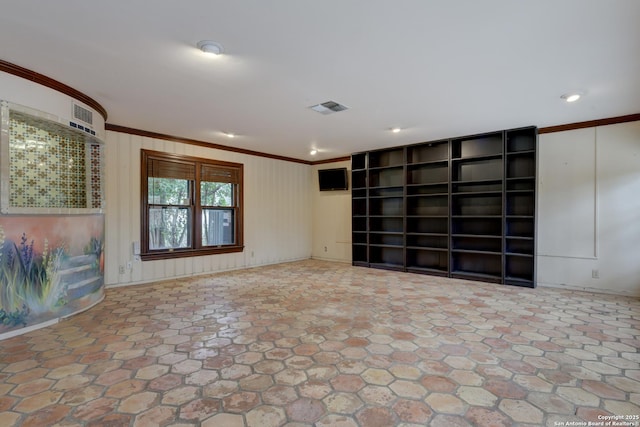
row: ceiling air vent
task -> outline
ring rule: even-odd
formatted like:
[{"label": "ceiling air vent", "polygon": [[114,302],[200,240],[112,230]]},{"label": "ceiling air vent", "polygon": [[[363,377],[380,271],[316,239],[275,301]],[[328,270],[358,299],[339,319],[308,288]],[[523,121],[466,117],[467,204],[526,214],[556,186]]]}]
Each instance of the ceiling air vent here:
[{"label": "ceiling air vent", "polygon": [[333,101],[328,101],[323,103],[311,106],[310,108],[318,113],[326,115],[346,110],[348,109],[348,107]]},{"label": "ceiling air vent", "polygon": [[88,124],[93,124],[92,119],[92,111],[89,110],[78,105],[74,103],[73,106],[73,118],[81,121]]}]

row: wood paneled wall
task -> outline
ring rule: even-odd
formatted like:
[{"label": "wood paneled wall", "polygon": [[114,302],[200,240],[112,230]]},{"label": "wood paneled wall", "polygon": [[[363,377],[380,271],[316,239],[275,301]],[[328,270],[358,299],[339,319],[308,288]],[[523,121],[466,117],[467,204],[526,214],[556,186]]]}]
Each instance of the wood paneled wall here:
[{"label": "wood paneled wall", "polygon": [[[120,132],[108,131],[106,141],[106,240],[105,244],[106,262],[105,282],[109,286],[147,282],[276,263],[309,258],[311,254],[312,224],[311,169],[309,165],[214,149]],[[225,254],[154,261],[139,261],[133,254],[133,242],[140,240],[140,149],[146,149],[235,162],[244,164],[244,215],[245,250],[241,253]]]}]

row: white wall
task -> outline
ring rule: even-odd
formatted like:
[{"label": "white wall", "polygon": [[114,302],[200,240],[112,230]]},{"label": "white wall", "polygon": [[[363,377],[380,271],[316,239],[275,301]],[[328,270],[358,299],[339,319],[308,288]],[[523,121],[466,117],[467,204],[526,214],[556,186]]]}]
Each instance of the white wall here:
[{"label": "white wall", "polygon": [[[47,113],[44,117],[54,120],[59,120],[66,125],[68,125],[68,121],[72,116],[73,103],[80,105],[93,112],[93,128],[99,138],[104,139],[104,134],[105,124],[104,119],[97,111],[83,103],[69,96],[55,90],[23,78],[6,73],[0,71],[0,99],[18,104]],[[56,117],[47,117],[47,115],[53,115]]]},{"label": "white wall", "polygon": [[[312,224],[311,169],[308,165],[242,154],[116,132],[108,131],[106,139],[106,241],[105,246],[106,262],[105,281],[108,286],[146,282],[203,273],[229,270],[309,258],[311,254]],[[240,253],[225,254],[152,261],[137,261],[133,256],[132,243],[140,240],[140,149],[146,149],[240,163],[244,164],[244,238],[245,250]],[[120,274],[120,267],[124,267],[124,274]]]},{"label": "white wall", "polygon": [[538,227],[537,278],[539,285],[630,295],[640,295],[640,122],[627,123],[539,135]]},{"label": "white wall", "polygon": [[[313,258],[327,260],[346,262],[350,263],[352,259],[351,244],[351,191],[319,191],[318,180],[318,170],[345,167],[350,171],[350,161],[345,161],[316,165],[312,166],[312,183],[313,205],[313,244],[311,254]],[[351,188],[351,182],[348,187]]]},{"label": "white wall", "polygon": [[[640,122],[627,123],[539,135],[537,275],[538,285],[640,296]],[[340,167],[350,168],[350,161],[313,166],[312,177],[313,207],[313,237],[312,258],[351,262],[351,211],[350,192],[318,192],[317,169]],[[592,270],[597,270],[598,278],[592,278]]]}]

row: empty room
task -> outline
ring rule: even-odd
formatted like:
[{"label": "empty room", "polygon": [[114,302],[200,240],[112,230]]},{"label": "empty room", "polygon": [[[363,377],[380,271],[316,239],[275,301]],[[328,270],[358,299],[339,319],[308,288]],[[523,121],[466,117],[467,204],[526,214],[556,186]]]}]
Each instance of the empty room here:
[{"label": "empty room", "polygon": [[640,2],[633,0],[508,1],[338,0],[94,2],[26,0],[4,4],[0,16],[0,288],[0,426],[259,427],[640,426]]}]

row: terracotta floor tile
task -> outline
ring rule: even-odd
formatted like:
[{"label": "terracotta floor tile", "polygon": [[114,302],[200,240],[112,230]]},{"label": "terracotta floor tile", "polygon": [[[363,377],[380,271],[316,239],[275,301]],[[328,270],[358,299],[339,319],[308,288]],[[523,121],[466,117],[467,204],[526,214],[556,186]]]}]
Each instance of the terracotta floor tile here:
[{"label": "terracotta floor tile", "polygon": [[396,395],[401,397],[415,399],[420,399],[424,398],[428,394],[428,390],[418,383],[413,381],[405,380],[397,380],[388,386]]},{"label": "terracotta floor tile", "polygon": [[482,386],[484,389],[501,398],[522,399],[527,395],[527,390],[517,384],[513,382],[509,381],[494,379],[490,379],[484,382]]},{"label": "terracotta floor tile", "polygon": [[428,425],[428,422],[433,413],[427,405],[419,401],[400,399],[393,404],[392,409],[400,420],[409,423],[415,423],[421,425]]},{"label": "terracotta floor tile", "polygon": [[336,414],[329,414],[318,421],[315,425],[318,427],[358,427],[358,423],[352,418],[347,416]]},{"label": "terracotta floor tile", "polygon": [[284,369],[274,375],[274,379],[277,384],[283,385],[294,386],[303,382],[307,380],[306,374],[303,370],[293,369]]},{"label": "terracotta floor tile", "polygon": [[286,407],[287,417],[294,421],[309,423],[312,423],[320,419],[325,413],[325,407],[321,401],[314,399],[304,397],[290,403]]},{"label": "terracotta floor tile", "polygon": [[127,369],[118,369],[111,371],[98,376],[98,377],[95,381],[95,383],[100,385],[109,386],[128,379],[132,376],[132,371]]},{"label": "terracotta floor tile", "polygon": [[7,396],[0,396],[0,412],[3,412],[8,411],[11,409],[18,399],[13,397]]},{"label": "terracotta floor tile", "polygon": [[262,405],[250,411],[246,415],[246,421],[247,427],[278,427],[283,425],[286,420],[285,410],[279,406]]},{"label": "terracotta floor tile", "polygon": [[285,369],[285,365],[280,361],[268,360],[263,361],[259,362],[254,365],[254,370],[259,373],[266,374],[274,374],[281,371]]},{"label": "terracotta floor tile", "polygon": [[452,392],[457,388],[457,384],[449,379],[445,377],[441,376],[435,376],[427,375],[422,378],[420,382],[427,390],[434,392]]},{"label": "terracotta floor tile", "polygon": [[596,421],[599,415],[640,413],[640,300],[545,288],[525,289],[357,267],[336,263],[309,260],[108,290],[105,300],[91,309],[57,324],[0,342],[0,424],[9,426],[104,427],[130,426],[319,427],[430,426],[434,427],[511,426],[525,427],[558,423]]},{"label": "terracotta floor tile", "polygon": [[121,367],[124,361],[118,360],[114,360],[110,359],[95,363],[90,364],[84,372],[85,375],[92,375],[97,376],[102,374],[108,372],[115,370]]},{"label": "terracotta floor tile", "polygon": [[315,364],[314,360],[310,357],[306,356],[301,356],[297,355],[289,358],[284,361],[285,366],[289,368],[294,369],[306,370]]},{"label": "terracotta floor tile", "polygon": [[491,407],[495,405],[498,400],[498,398],[494,395],[488,391],[480,387],[463,386],[458,389],[456,395],[466,402],[471,405],[485,407]]},{"label": "terracotta floor tile", "polygon": [[183,380],[182,376],[175,374],[166,374],[153,380],[149,382],[148,388],[151,390],[161,391],[165,391],[170,390],[181,385]]},{"label": "terracotta floor tile", "polygon": [[[113,427],[128,426],[133,418],[131,415],[114,413],[105,416],[101,418],[87,423],[85,427]],[[60,427],[75,427],[72,425],[60,424]],[[78,427],[82,427],[79,424]]]},{"label": "terracotta floor tile", "polygon": [[511,417],[514,421],[524,423],[530,423],[536,425],[542,423],[544,413],[537,408],[525,401],[509,399],[504,399],[499,403],[499,408],[507,415]]},{"label": "terracotta floor tile", "polygon": [[397,424],[395,416],[389,409],[380,407],[365,408],[357,414],[357,419],[362,427],[384,427],[393,426]]},{"label": "terracotta floor tile", "polygon": [[220,399],[229,395],[235,392],[240,388],[237,381],[222,380],[218,380],[204,387],[202,391],[203,396],[213,398]]},{"label": "terracotta floor tile", "polygon": [[323,399],[323,402],[328,410],[332,413],[352,415],[356,413],[360,408],[364,406],[363,402],[358,397],[358,396],[351,393],[337,392],[338,393],[333,393]]},{"label": "terracotta floor tile", "polygon": [[59,401],[59,403],[70,406],[80,406],[86,403],[98,398],[103,394],[104,388],[96,385],[91,385],[93,386],[89,386],[70,390],[64,393],[62,397]]},{"label": "terracotta floor tile", "polygon": [[331,392],[331,388],[330,384],[326,382],[316,381],[306,381],[298,386],[299,391],[301,396],[316,399],[322,399]]},{"label": "terracotta floor tile", "polygon": [[364,388],[358,392],[358,396],[364,401],[368,404],[376,406],[387,406],[393,402],[397,397],[388,387],[378,386],[373,385],[369,385]]},{"label": "terracotta floor tile", "polygon": [[208,418],[202,422],[201,426],[204,427],[244,427],[245,425],[242,415],[227,414],[221,413]]},{"label": "terracotta floor tile", "polygon": [[[0,416],[3,421],[7,427],[15,427],[19,425],[26,425],[23,423],[19,424],[20,419],[22,415],[14,412],[0,412]],[[30,419],[37,415],[33,414],[28,417]],[[31,425],[37,425],[37,423],[31,422]]]},{"label": "terracotta floor tile", "polygon": [[626,400],[626,393],[614,387],[601,382],[589,380],[582,381],[582,386],[585,390],[594,394],[602,398],[612,399],[619,400]]},{"label": "terracotta floor tile", "polygon": [[28,427],[33,427],[50,426],[64,419],[69,413],[71,408],[63,405],[53,405],[28,415],[20,425]]},{"label": "terracotta floor tile", "polygon": [[[213,399],[204,398],[193,400],[180,408],[180,417],[187,420],[191,420],[200,422],[220,410],[220,401]],[[248,404],[247,409],[251,407]]]},{"label": "terracotta floor tile", "polygon": [[184,404],[199,397],[200,390],[199,387],[189,386],[185,386],[176,388],[163,393],[161,403],[166,405],[170,405],[177,406]]},{"label": "terracotta floor tile", "polygon": [[283,406],[288,404],[294,401],[299,397],[294,387],[276,385],[264,391],[261,395],[262,400],[267,404],[272,405],[279,405]]},{"label": "terracotta floor tile", "polygon": [[137,370],[135,376],[136,379],[145,380],[151,380],[155,379],[164,375],[169,371],[170,367],[166,365],[159,365],[155,364],[157,365],[152,365],[146,366]]},{"label": "terracotta floor tile", "polygon": [[465,415],[465,417],[473,426],[482,427],[510,427],[513,425],[513,421],[508,416],[501,412],[484,408],[474,407],[469,409]]},{"label": "terracotta floor tile", "polygon": [[42,392],[49,389],[56,382],[50,379],[40,378],[25,383],[19,384],[13,389],[12,394],[18,397],[25,397],[34,395]]},{"label": "terracotta floor tile", "polygon": [[365,382],[363,380],[360,376],[356,375],[342,374],[332,378],[330,382],[333,388],[337,391],[356,392],[365,386]]},{"label": "terracotta floor tile", "polygon": [[82,421],[90,421],[98,419],[113,412],[118,405],[119,401],[111,398],[97,398],[99,399],[92,400],[78,407],[74,412],[74,417]]},{"label": "terracotta floor tile", "polygon": [[537,392],[533,392],[528,395],[528,401],[545,412],[555,414],[572,414],[576,411],[574,405],[570,402],[554,394]]},{"label": "terracotta floor tile", "polygon": [[459,370],[457,369],[450,372],[448,376],[452,380],[461,385],[476,386],[482,385],[485,379],[483,376],[473,371],[467,370]]},{"label": "terracotta floor tile", "polygon": [[640,413],[640,406],[627,401],[611,400],[607,399],[603,401],[604,409],[608,411],[613,414],[630,414],[635,415]]},{"label": "terracotta floor tile", "polygon": [[1,374],[0,378],[4,379],[7,383],[14,384],[23,384],[33,380],[44,378],[50,371],[49,369],[41,368],[34,368],[15,374],[11,375],[7,374]]},{"label": "terracotta floor tile", "polygon": [[159,400],[158,393],[154,393],[149,391],[144,392],[136,393],[120,401],[120,403],[118,407],[118,411],[130,414],[138,414],[145,411],[154,405]]},{"label": "terracotta floor tile", "polygon": [[29,413],[36,412],[42,409],[57,403],[63,395],[63,392],[49,390],[21,399],[13,408],[14,412]]},{"label": "terracotta floor tile", "polygon": [[175,419],[176,413],[176,408],[165,406],[156,406],[136,416],[133,426],[136,427],[156,427],[161,425],[165,425],[172,420]]},{"label": "terracotta floor tile", "polygon": [[259,404],[260,398],[258,394],[253,392],[244,392],[235,393],[230,395],[226,397],[222,400],[222,405],[223,409],[227,412],[236,413],[242,413],[247,412]]},{"label": "terracotta floor tile", "polygon": [[600,398],[593,394],[583,389],[564,387],[557,387],[557,394],[561,397],[579,406],[583,406],[598,407],[600,404]]}]

